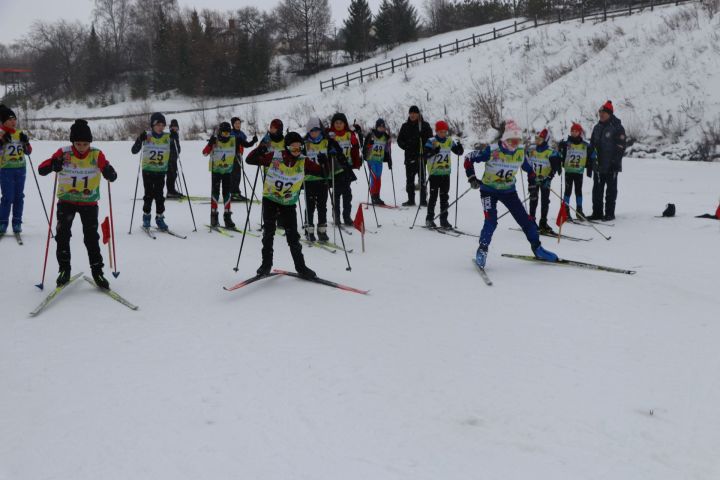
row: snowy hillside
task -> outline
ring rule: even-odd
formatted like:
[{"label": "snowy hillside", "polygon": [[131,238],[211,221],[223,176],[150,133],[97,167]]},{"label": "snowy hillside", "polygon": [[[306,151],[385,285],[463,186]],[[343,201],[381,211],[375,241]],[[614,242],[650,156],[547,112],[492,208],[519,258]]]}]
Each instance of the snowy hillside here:
[{"label": "snowy hillside", "polygon": [[[634,147],[636,152],[651,151],[659,146],[673,158],[686,158],[691,143],[698,142],[707,123],[716,121],[716,129],[720,129],[720,93],[715,84],[720,75],[720,41],[717,34],[720,16],[710,17],[700,3],[662,8],[595,24],[575,22],[552,25],[512,36],[393,75],[358,86],[320,93],[318,80],[343,73],[352,67],[325,72],[280,92],[253,99],[221,99],[202,102],[173,97],[146,105],[120,104],[101,109],[89,109],[81,105],[56,109],[52,105],[32,114],[34,118],[121,115],[136,109],[173,110],[207,108],[205,114],[194,112],[175,115],[186,130],[198,131],[234,114],[253,120],[262,130],[273,117],[283,118],[293,129],[302,126],[310,114],[329,116],[336,110],[345,111],[349,117],[369,124],[382,115],[396,132],[411,104],[419,104],[430,120],[446,118],[472,140],[486,135],[474,130],[469,120],[475,83],[485,87],[491,77],[504,93],[506,114],[533,128],[549,126],[555,139],[565,135],[571,121],[580,119],[589,129],[595,121],[598,106],[608,98],[614,100],[618,116],[624,121],[629,135],[643,144]],[[450,33],[403,46],[388,55],[394,56],[465,36],[472,30]],[[119,123],[115,120],[100,121],[106,138],[117,138]],[[34,125],[39,135],[47,134],[41,128],[64,127],[68,124],[42,121]],[[259,103],[215,110],[214,106],[254,101]],[[384,60],[384,56],[363,63],[369,65]],[[475,29],[484,31],[491,26]]]},{"label": "snowy hillside", "polygon": [[[629,158],[621,178],[616,226],[603,228],[613,239],[604,242],[592,229],[568,225],[567,234],[591,238],[592,242],[543,242],[563,257],[638,270],[633,277],[502,259],[501,252],[529,254],[529,247],[508,216],[500,220],[487,267],[496,285],[485,287],[470,261],[477,245],[473,237],[454,238],[421,229],[408,230],[415,211],[377,211],[382,227],[376,229],[370,209],[365,212],[368,227],[380,233],[366,235],[367,253],[361,254],[358,233],[346,237],[353,269],[347,273],[342,255],[305,247],[307,263],[322,276],[373,291],[366,297],[288,278],[269,279],[230,294],[221,289],[251,275],[260,263],[260,239],[248,237],[238,273],[232,272],[241,238],[222,237],[201,227],[208,219],[208,205],[194,204],[199,230],[194,234],[187,204],[168,201],[169,226],[188,235],[187,241],[163,235],[153,241],[137,230],[127,236],[137,164],[126,143],[98,143],[120,174],[112,189],[120,275],[111,285],[141,308],[133,313],[82,282],[72,286],[41,315],[31,319],[26,315],[44,296],[32,285],[39,281],[46,230],[35,186],[28,179],[24,247],[11,237],[0,240],[0,319],[0,479],[146,480],[251,479],[367,480],[516,479],[708,480],[720,478],[720,382],[717,282],[719,222],[692,218],[715,207],[719,164]],[[206,195],[210,180],[199,142],[184,142],[182,156],[192,194]],[[474,191],[460,201],[458,228],[477,234],[482,221],[479,198]],[[72,243],[74,271],[89,270],[77,218]],[[277,237],[276,267],[292,268],[286,244]],[[59,146],[55,142],[35,143],[35,164]],[[669,201],[678,206],[676,219],[654,219]],[[382,197],[392,199],[390,175],[385,173]],[[403,168],[394,169],[396,189],[403,190]],[[40,179],[47,202],[52,190],[51,178]],[[52,246],[48,285],[53,284],[56,268]],[[361,182],[355,183],[355,200],[366,196]],[[105,215],[108,199],[104,188],[100,217]],[[251,223],[257,227],[259,211],[254,208]],[[236,221],[246,220],[237,204]]]}]

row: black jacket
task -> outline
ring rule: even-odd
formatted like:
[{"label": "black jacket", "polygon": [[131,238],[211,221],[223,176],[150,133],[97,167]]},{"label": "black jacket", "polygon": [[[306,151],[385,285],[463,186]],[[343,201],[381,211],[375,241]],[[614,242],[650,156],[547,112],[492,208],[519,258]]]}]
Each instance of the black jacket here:
[{"label": "black jacket", "polygon": [[596,158],[592,169],[601,174],[618,172],[622,172],[622,160],[626,146],[626,136],[625,131],[619,119],[613,115],[606,123],[600,122],[593,129],[590,141],[590,150],[596,151]]},{"label": "black jacket", "polygon": [[418,159],[421,158],[421,149],[427,141],[433,134],[432,130],[429,124],[420,117],[419,122],[413,122],[409,119],[403,124],[397,137],[397,143],[400,148],[404,150],[405,156],[405,164],[417,162]]}]

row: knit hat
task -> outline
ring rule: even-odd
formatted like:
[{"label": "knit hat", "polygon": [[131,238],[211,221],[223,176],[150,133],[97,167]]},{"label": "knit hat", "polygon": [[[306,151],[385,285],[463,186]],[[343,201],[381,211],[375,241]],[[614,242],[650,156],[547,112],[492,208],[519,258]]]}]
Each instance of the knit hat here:
[{"label": "knit hat", "polygon": [[17,118],[14,112],[3,104],[4,105],[0,105],[0,124],[6,122],[7,120]]},{"label": "knit hat", "polygon": [[414,105],[409,108],[409,113],[415,113],[419,114],[420,112],[419,108],[415,105]]},{"label": "knit hat", "polygon": [[232,128],[229,122],[221,122],[219,125],[219,129],[218,127],[219,132],[231,132]]},{"label": "knit hat", "polygon": [[270,126],[276,128],[278,132],[278,133],[282,133],[284,127],[283,122],[279,119],[276,118],[271,121]]},{"label": "knit hat", "polygon": [[294,143],[303,143],[303,140],[300,134],[291,131],[287,133],[284,139],[284,141],[286,149],[289,149],[289,146]]},{"label": "knit hat", "polygon": [[238,117],[232,117],[230,121],[230,124],[234,126],[234,124],[237,122],[235,121],[240,121],[242,120]]},{"label": "knit hat", "polygon": [[172,119],[170,123],[170,127],[173,128],[171,127],[179,128],[179,125],[177,119]]},{"label": "knit hat", "polygon": [[161,123],[166,126],[166,120],[163,114],[158,112],[156,112],[151,115],[150,121],[150,125],[152,129],[156,124]]},{"label": "knit hat", "polygon": [[572,133],[572,132],[576,131],[580,132],[580,136],[583,136],[585,132],[584,131],[583,127],[578,123],[577,122],[573,122],[570,129],[571,135]]},{"label": "knit hat", "polygon": [[321,120],[317,117],[310,117],[307,122],[306,125],[306,132],[311,132],[311,131],[316,129],[321,130],[323,130],[323,128]]},{"label": "knit hat", "polygon": [[522,131],[521,129],[514,120],[508,119],[505,123],[505,127],[501,139],[502,141],[506,141],[509,139],[522,139]]},{"label": "knit hat", "polygon": [[375,123],[375,127],[376,129],[382,126],[386,128],[386,124],[384,119],[380,118],[378,118]]},{"label": "knit hat", "polygon": [[435,123],[435,130],[436,132],[441,131],[447,131],[449,130],[449,126],[447,122],[443,120],[441,120]]},{"label": "knit hat", "polygon": [[542,138],[544,140],[542,141],[547,141],[549,136],[549,133],[547,129],[546,128],[542,130],[537,132],[536,135],[537,136]]},{"label": "knit hat", "polygon": [[343,113],[338,112],[333,115],[333,116],[331,120],[331,125],[335,125],[333,124],[338,120],[340,120],[344,122],[345,126],[345,128],[348,128],[349,124],[346,115]]},{"label": "knit hat", "polygon": [[601,107],[599,111],[601,112],[605,112],[611,115],[614,113],[614,108],[612,102],[608,99]]},{"label": "knit hat", "polygon": [[87,121],[82,119],[77,119],[74,123],[70,128],[70,141],[74,143],[75,142],[92,142],[93,140],[92,133]]}]

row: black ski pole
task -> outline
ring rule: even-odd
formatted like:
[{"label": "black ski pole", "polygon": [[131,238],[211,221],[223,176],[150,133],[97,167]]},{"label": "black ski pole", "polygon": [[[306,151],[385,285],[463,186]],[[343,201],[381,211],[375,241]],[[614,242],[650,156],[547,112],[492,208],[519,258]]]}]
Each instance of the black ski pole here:
[{"label": "black ski pole", "polygon": [[[31,170],[33,174],[40,198],[44,213],[48,222],[48,225],[51,225],[50,218],[47,211],[36,173],[34,167],[31,157],[28,153],[27,155],[28,159],[31,166]],[[54,236],[51,232],[51,237],[54,238]]]},{"label": "black ski pole", "polygon": [[347,271],[351,271],[351,266],[350,264],[346,246],[344,241],[344,237],[342,232],[342,228],[338,222],[338,213],[335,208],[335,204],[334,177],[334,164],[335,158],[333,155],[332,159],[331,168],[333,172],[333,190],[330,195],[331,201],[331,206],[333,210],[333,217],[335,226],[338,230],[341,241],[342,246],[345,256],[347,264],[348,265],[346,269]]},{"label": "black ski pole", "polygon": [[131,214],[131,218],[129,230],[128,234],[132,234],[132,228],[136,203],[140,176],[142,163],[142,148],[139,153],[138,172],[137,170],[136,184],[133,199],[133,206]]},{"label": "black ski pole", "polygon": [[459,190],[459,175],[460,167],[459,169],[460,161],[460,155],[457,155],[456,179],[456,189],[455,212],[455,217],[454,228],[457,229],[458,211],[458,204],[459,196],[458,198]]},{"label": "black ski pole", "polygon": [[[192,205],[184,173],[184,169],[182,165],[179,153],[178,154],[177,163],[181,174],[189,207],[194,227],[194,232],[197,232],[196,221],[195,223],[193,208],[192,210]],[[175,139],[176,145],[176,150],[179,152],[177,141]]]},{"label": "black ski pole", "polygon": [[[252,202],[249,207],[243,232],[242,237],[241,244],[238,255],[236,265],[233,270],[237,273],[239,270],[239,264],[246,236],[247,231],[249,227],[250,218],[250,214],[252,206]],[[252,188],[252,192],[254,193],[256,186],[257,180],[259,176],[260,166],[258,166]]]},{"label": "black ski pole", "polygon": [[[415,228],[414,227],[422,205],[419,202],[416,212],[413,222],[410,228],[411,229]],[[422,188],[426,189],[430,179],[430,178],[429,174],[426,179]]]},{"label": "black ski pole", "polygon": [[448,206],[445,210],[442,210],[439,214],[435,216],[433,220],[434,220],[440,217],[443,213],[448,212],[450,208],[454,205],[457,205],[457,202],[464,196],[472,190],[472,187],[468,187],[468,189],[464,192],[458,196],[456,200],[450,204]]},{"label": "black ski pole", "polygon": [[[365,174],[368,187],[368,194],[370,194],[370,183],[366,164],[363,160],[363,167]],[[376,225],[379,229],[381,226],[378,221],[378,219],[374,202],[371,199],[371,204],[376,222]]]},{"label": "black ski pole", "polygon": [[395,188],[394,176],[393,171],[391,166],[389,166],[389,168],[391,175],[392,188],[393,192],[393,197],[394,205],[395,207],[399,206],[397,204]]}]

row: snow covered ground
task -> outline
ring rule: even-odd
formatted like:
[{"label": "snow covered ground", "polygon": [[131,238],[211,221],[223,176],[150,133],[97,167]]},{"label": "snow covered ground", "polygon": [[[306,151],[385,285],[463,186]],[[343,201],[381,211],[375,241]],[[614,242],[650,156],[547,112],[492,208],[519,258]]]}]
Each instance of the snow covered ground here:
[{"label": "snow covered ground", "polygon": [[[491,247],[488,271],[496,285],[485,287],[470,261],[477,247],[474,237],[453,238],[418,228],[408,230],[415,211],[377,210],[382,227],[375,229],[370,209],[365,212],[368,227],[380,233],[366,235],[367,253],[361,254],[359,233],[347,237],[353,270],[347,273],[342,255],[304,248],[308,264],[324,277],[373,291],[366,297],[289,278],[269,279],[231,294],[220,289],[252,275],[260,261],[260,239],[247,238],[238,274],[233,271],[240,240],[206,232],[208,205],[195,204],[198,233],[193,233],[187,204],[167,202],[170,227],[189,236],[186,241],[162,235],[154,242],[137,229],[127,235],[137,163],[128,143],[98,143],[121,175],[113,189],[120,277],[110,284],[141,308],[134,313],[79,281],[41,315],[30,319],[27,313],[45,296],[33,286],[40,279],[46,227],[32,177],[28,179],[24,247],[11,237],[0,240],[0,392],[0,480],[251,479],[523,479],[708,480],[720,477],[720,371],[717,285],[719,222],[692,218],[716,207],[719,165],[628,158],[621,176],[616,226],[603,229],[613,238],[605,242],[589,228],[566,226],[567,234],[594,237],[587,243],[544,241],[545,246],[568,258],[638,270],[633,277],[500,258],[502,252],[529,254],[529,247],[508,216],[502,219]],[[208,195],[209,180],[199,141],[183,143],[183,159],[192,195]],[[458,228],[477,234],[482,221],[478,195],[474,191],[460,201]],[[72,243],[74,270],[89,272],[77,219]],[[286,244],[276,239],[276,267],[293,268]],[[396,151],[395,182],[399,201],[404,200],[401,152]],[[35,165],[59,146],[39,141],[35,146]],[[656,219],[668,201],[677,204],[677,218]],[[382,196],[392,200],[390,174],[385,172]],[[53,244],[47,285],[54,283],[56,268]],[[52,191],[51,178],[40,179],[46,202]],[[362,181],[355,184],[355,199],[366,197]],[[235,206],[236,222],[246,219],[241,206]],[[104,190],[101,213],[108,207]]]}]

